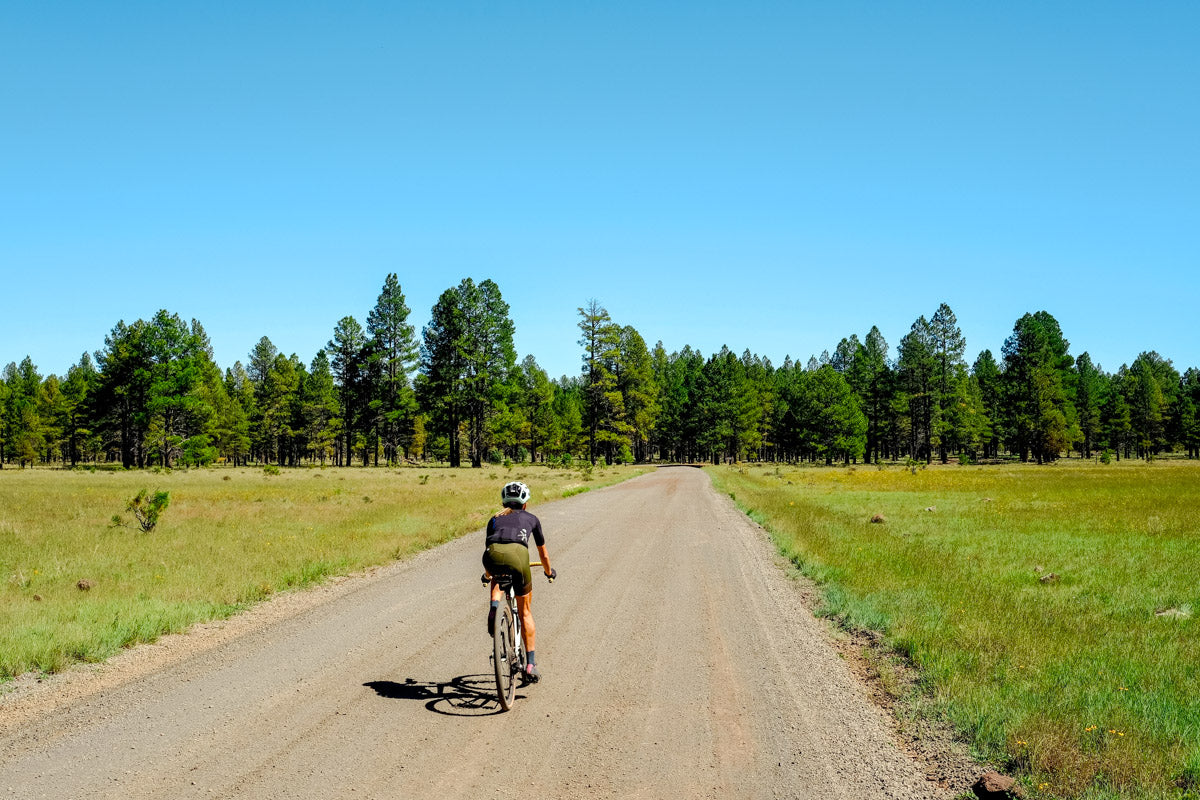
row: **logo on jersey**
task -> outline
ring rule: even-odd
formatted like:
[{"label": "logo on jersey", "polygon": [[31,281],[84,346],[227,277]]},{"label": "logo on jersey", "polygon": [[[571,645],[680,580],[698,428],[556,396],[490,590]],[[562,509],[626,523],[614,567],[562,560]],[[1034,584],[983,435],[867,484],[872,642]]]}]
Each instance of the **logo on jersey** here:
[{"label": "logo on jersey", "polygon": [[523,528],[519,532],[518,537],[522,543],[527,543],[528,539],[528,531]]}]

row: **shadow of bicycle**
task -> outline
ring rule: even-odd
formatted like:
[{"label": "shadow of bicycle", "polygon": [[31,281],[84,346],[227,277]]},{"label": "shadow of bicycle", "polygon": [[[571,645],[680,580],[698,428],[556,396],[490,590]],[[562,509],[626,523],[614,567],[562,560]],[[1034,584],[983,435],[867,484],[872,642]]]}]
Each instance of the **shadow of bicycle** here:
[{"label": "shadow of bicycle", "polygon": [[388,680],[372,681],[362,684],[377,693],[381,697],[389,699],[424,701],[427,709],[435,713],[453,716],[486,716],[504,712],[497,700],[495,678],[491,675],[463,675],[455,678],[448,682],[420,682],[410,678],[401,683]]}]

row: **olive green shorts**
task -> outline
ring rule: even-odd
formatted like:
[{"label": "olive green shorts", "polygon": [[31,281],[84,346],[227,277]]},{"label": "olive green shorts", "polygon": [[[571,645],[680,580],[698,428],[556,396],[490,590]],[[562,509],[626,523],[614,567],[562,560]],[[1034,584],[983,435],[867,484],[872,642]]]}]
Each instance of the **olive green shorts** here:
[{"label": "olive green shorts", "polygon": [[501,542],[488,545],[483,556],[483,565],[490,575],[494,576],[506,572],[514,575],[513,584],[515,595],[522,596],[532,592],[532,582],[529,552],[528,548],[522,544]]}]

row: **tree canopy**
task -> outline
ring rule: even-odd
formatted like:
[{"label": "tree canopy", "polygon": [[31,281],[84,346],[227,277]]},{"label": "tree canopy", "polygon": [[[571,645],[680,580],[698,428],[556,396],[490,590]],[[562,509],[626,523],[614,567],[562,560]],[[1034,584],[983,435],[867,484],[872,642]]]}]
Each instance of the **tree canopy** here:
[{"label": "tree canopy", "polygon": [[708,356],[687,345],[671,352],[660,339],[651,349],[635,326],[616,321],[595,298],[578,308],[579,375],[551,381],[532,353],[518,360],[508,305],[495,281],[466,279],[442,292],[418,338],[397,273],[389,273],[363,326],[353,314],[336,320],[329,342],[306,363],[262,336],[245,357],[221,372],[202,324],[162,309],[148,320],[118,321],[94,354],[86,353],[62,375],[43,375],[28,357],[5,366],[0,381],[0,467],[108,462],[129,467],[263,463],[395,464],[405,460],[434,460],[479,467],[486,461],[790,461],[971,460],[1009,458],[1046,463],[1076,453],[1081,457],[1152,458],[1172,452],[1200,459],[1200,368],[1180,369],[1150,350],[1109,374],[1084,351],[1075,358],[1057,320],[1045,310],[1021,315],[997,357],[984,348],[967,367],[965,340],[953,310],[942,302],[930,317],[919,315],[897,346],[894,359],[879,327],[841,337],[833,348],[803,362],[787,357],[779,367],[747,349],[739,355],[728,346]]}]

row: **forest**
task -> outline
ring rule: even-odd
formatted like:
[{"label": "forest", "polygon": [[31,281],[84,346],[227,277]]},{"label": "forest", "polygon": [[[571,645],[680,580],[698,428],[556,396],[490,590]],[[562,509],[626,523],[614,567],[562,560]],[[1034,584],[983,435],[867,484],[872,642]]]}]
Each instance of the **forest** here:
[{"label": "forest", "polygon": [[1152,459],[1172,453],[1200,459],[1200,368],[1181,372],[1155,352],[1145,352],[1110,374],[1083,352],[1075,357],[1056,319],[1044,310],[1021,316],[997,356],[985,349],[968,365],[965,339],[948,304],[917,318],[894,352],[876,327],[802,363],[787,359],[778,366],[746,349],[740,356],[727,348],[708,356],[688,346],[668,353],[661,340],[651,349],[636,328],[616,322],[596,299],[578,308],[581,372],[553,380],[530,354],[518,362],[509,310],[495,281],[466,279],[442,293],[418,335],[396,273],[388,275],[364,325],[351,315],[336,321],[329,342],[307,364],[295,354],[285,355],[264,335],[241,360],[221,371],[202,324],[161,309],[151,320],[118,321],[94,355],[86,353],[64,375],[41,375],[29,357],[6,365],[0,385],[0,466],[181,467],[213,465],[391,465],[416,461],[480,466],[486,462],[590,463],[766,461],[836,463],[978,463],[1005,459],[1049,463],[1063,457]]}]

